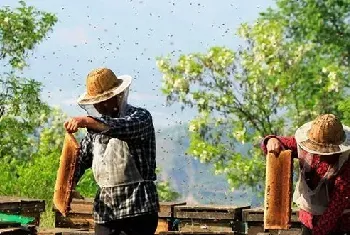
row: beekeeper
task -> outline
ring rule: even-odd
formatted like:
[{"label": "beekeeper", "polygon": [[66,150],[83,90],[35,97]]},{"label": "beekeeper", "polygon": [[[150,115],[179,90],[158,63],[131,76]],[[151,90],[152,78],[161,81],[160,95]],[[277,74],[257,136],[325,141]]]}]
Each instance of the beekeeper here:
[{"label": "beekeeper", "polygon": [[118,234],[137,234],[150,235],[155,233],[158,221],[159,200],[155,183],[156,177],[156,150],[155,133],[151,113],[145,109],[128,104],[127,99],[132,78],[128,75],[116,76],[113,71],[107,68],[98,68],[89,73],[86,80],[86,92],[78,99],[78,103],[89,115],[74,117],[63,124],[68,132],[74,133],[80,128],[87,128],[87,133],[81,142],[79,160],[75,180],[75,185],[87,169],[92,168],[94,177],[99,187],[94,203],[93,210],[95,226],[95,234],[101,235]]},{"label": "beekeeper", "polygon": [[350,161],[348,160],[350,151],[350,128],[343,125],[335,115],[331,114],[325,114],[317,117],[314,121],[306,123],[297,130],[294,136],[290,137],[276,136],[271,135],[264,138],[262,144],[262,148],[266,153],[269,152],[279,153],[282,149],[291,149],[293,157],[299,159],[300,171],[299,177],[294,194],[294,202],[300,207],[299,218],[302,224],[302,234],[314,234],[318,235],[339,234],[350,234],[350,195]]}]

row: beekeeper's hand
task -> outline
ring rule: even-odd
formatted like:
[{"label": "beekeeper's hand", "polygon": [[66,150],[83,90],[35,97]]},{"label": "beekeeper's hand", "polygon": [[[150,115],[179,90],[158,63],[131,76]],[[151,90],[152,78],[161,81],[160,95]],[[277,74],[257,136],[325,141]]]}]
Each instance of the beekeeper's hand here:
[{"label": "beekeeper's hand", "polygon": [[266,146],[268,154],[269,153],[275,153],[273,154],[278,155],[280,152],[282,147],[280,141],[276,138],[273,138],[269,139]]},{"label": "beekeeper's hand", "polygon": [[72,133],[73,133],[77,132],[79,128],[83,128],[84,126],[85,120],[84,122],[84,117],[75,117],[71,118],[63,124],[67,132]]}]

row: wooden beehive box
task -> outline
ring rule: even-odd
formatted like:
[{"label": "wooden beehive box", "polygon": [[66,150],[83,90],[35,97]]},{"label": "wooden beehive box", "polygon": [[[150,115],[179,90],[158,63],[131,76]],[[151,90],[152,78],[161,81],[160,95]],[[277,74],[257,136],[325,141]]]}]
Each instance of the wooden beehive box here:
[{"label": "wooden beehive box", "polygon": [[245,209],[250,208],[249,206],[241,207],[229,206],[207,205],[188,205],[186,206],[176,206],[174,216],[180,221],[179,228],[179,232],[232,232],[234,229],[234,225],[236,222],[241,220],[242,214],[242,210]]},{"label": "wooden beehive box", "polygon": [[[248,231],[248,235],[255,235],[259,233],[263,233],[264,231],[264,208],[254,208],[252,209],[244,209],[243,212],[243,216],[242,221],[246,223]],[[290,229],[286,230],[279,230],[269,231],[270,234],[293,235],[291,234],[296,235],[301,233],[300,229],[301,225],[299,220],[298,217],[298,210],[299,209],[296,208],[292,209],[291,218],[291,225]]]},{"label": "wooden beehive box", "polygon": [[30,199],[14,197],[2,196],[0,196],[0,212],[3,213],[9,214],[26,216],[35,218],[35,219],[32,223],[33,225],[38,226],[40,225],[40,217],[41,213],[45,211],[45,201],[43,200]]},{"label": "wooden beehive box", "polygon": [[61,228],[84,229],[93,229],[94,227],[93,214],[92,216],[93,210],[93,199],[73,199],[70,206],[71,206],[71,210],[67,215],[66,217],[61,214],[57,209],[54,209],[55,217],[55,227],[57,228]]},{"label": "wooden beehive box", "polygon": [[174,209],[176,206],[185,205],[186,205],[186,202],[160,202],[160,210],[158,214],[159,218],[158,219],[158,226],[156,232],[156,234],[160,234],[158,233],[163,232],[171,231],[172,229],[172,225],[174,217],[174,213],[175,213]]}]

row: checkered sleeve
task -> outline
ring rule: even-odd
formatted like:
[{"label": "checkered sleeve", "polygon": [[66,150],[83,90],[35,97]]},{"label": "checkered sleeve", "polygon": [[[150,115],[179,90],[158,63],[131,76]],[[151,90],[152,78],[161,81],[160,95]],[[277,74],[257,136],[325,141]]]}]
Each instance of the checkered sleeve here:
[{"label": "checkered sleeve", "polygon": [[79,153],[76,170],[74,177],[74,186],[76,186],[80,179],[88,168],[91,168],[92,164],[92,135],[91,133],[87,133],[80,143],[80,148]]},{"label": "checkered sleeve", "polygon": [[151,114],[145,109],[139,108],[132,108],[130,112],[128,112],[126,116],[121,118],[114,118],[106,116],[100,118],[94,117],[93,118],[103,123],[109,127],[106,131],[101,132],[101,134],[107,135],[113,138],[117,138],[123,140],[141,140],[146,138],[150,136],[153,132],[153,123]]}]

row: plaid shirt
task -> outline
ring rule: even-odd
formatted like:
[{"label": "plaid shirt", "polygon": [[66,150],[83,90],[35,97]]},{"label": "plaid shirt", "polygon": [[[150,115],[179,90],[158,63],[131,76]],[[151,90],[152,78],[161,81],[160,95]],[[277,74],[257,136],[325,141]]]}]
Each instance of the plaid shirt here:
[{"label": "plaid shirt", "polygon": [[81,141],[81,145],[79,160],[77,170],[75,176],[75,182],[77,183],[86,170],[92,167],[93,154],[92,154],[94,139],[99,135],[103,135],[109,138],[117,138],[128,143],[131,156],[135,159],[136,167],[145,181],[131,184],[111,187],[103,187],[98,190],[94,203],[94,221],[99,224],[118,219],[135,216],[146,213],[151,213],[158,212],[159,208],[159,201],[156,186],[154,182],[156,179],[155,167],[156,169],[156,152],[155,133],[151,114],[145,109],[128,106],[125,117],[121,118],[113,118],[105,116],[100,118],[92,117],[110,127],[110,128],[104,132],[98,133],[88,130],[87,136]]}]

